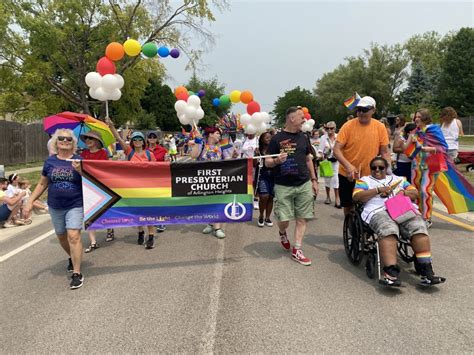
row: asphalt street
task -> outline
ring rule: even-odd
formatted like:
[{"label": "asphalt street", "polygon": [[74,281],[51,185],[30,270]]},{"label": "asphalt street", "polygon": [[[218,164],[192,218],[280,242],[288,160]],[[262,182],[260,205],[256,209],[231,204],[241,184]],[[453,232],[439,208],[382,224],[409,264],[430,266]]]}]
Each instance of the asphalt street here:
[{"label": "asphalt street", "polygon": [[[147,250],[136,244],[136,229],[119,229],[115,242],[105,243],[105,232],[98,232],[100,248],[83,258],[84,287],[70,291],[66,257],[54,236],[49,234],[51,226],[47,218],[28,230],[7,234],[0,232],[0,353],[184,353],[294,353],[298,352],[357,353],[470,353],[474,348],[474,287],[474,237],[472,232],[436,217],[431,231],[435,272],[448,278],[444,285],[427,289],[419,288],[411,265],[401,263],[403,287],[399,289],[384,288],[366,276],[363,264],[356,266],[349,264],[342,245],[342,211],[323,204],[320,197],[316,206],[317,218],[309,224],[302,250],[314,263],[308,267],[295,263],[279,244],[277,227],[258,228],[256,222],[225,225],[227,239],[221,240],[200,233],[202,226],[194,225],[172,226],[158,237],[155,250]],[[18,248],[39,237],[45,238],[18,252]],[[83,232],[83,242],[87,245],[87,236]],[[16,254],[1,258],[14,250]]]}]

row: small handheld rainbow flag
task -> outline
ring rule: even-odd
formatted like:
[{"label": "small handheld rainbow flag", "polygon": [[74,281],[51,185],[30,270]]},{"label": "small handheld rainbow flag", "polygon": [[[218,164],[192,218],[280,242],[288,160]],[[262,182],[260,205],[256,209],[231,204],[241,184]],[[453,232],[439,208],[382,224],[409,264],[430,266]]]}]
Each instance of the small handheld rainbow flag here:
[{"label": "small handheld rainbow flag", "polygon": [[222,150],[224,150],[229,149],[233,147],[233,143],[231,138],[229,137],[226,137],[222,138],[219,144]]},{"label": "small handheld rainbow flag", "polygon": [[361,98],[357,92],[352,96],[344,101],[344,106],[348,108],[348,109],[352,109],[356,107]]}]

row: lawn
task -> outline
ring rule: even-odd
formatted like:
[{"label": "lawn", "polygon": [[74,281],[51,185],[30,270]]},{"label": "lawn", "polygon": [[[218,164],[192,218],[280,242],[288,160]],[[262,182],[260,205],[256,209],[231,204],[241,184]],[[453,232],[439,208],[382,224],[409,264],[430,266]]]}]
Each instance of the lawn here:
[{"label": "lawn", "polygon": [[16,170],[28,168],[42,166],[44,163],[44,161],[41,161],[37,162],[28,163],[9,165],[5,165],[5,170],[10,171],[14,171]]},{"label": "lawn", "polygon": [[459,137],[459,143],[463,145],[474,145],[474,136],[462,136],[464,137]]}]

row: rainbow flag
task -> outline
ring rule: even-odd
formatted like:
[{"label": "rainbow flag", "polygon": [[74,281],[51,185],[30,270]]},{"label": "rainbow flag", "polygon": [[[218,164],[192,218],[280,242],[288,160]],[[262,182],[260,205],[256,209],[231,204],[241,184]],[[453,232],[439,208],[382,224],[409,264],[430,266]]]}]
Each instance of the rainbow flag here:
[{"label": "rainbow flag", "polygon": [[81,161],[84,176],[82,180],[84,209],[84,224],[86,229],[98,229],[165,224],[196,224],[251,221],[253,212],[252,159],[231,160],[181,163],[157,162],[102,161],[85,160]]},{"label": "rainbow flag", "polygon": [[414,142],[411,142],[404,152],[404,153],[410,160],[414,159],[416,155],[420,152],[422,146],[421,145]]},{"label": "rainbow flag", "polygon": [[474,188],[455,167],[454,163],[451,159],[447,159],[448,171],[440,173],[434,187],[434,190],[436,194],[445,206],[450,214],[464,213],[465,212],[474,211]]},{"label": "rainbow flag", "polygon": [[360,100],[361,98],[357,92],[352,96],[344,101],[344,103],[343,103],[346,108],[351,109],[355,108],[357,104]]},{"label": "rainbow flag", "polygon": [[219,144],[219,145],[223,151],[224,150],[228,149],[233,148],[233,144],[232,140],[230,136],[228,136],[223,138],[222,138]]}]

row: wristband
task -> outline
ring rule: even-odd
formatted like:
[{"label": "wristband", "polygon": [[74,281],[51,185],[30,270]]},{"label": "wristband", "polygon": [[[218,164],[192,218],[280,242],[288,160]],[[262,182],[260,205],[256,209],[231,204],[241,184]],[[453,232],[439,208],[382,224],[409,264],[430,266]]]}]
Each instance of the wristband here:
[{"label": "wristband", "polygon": [[380,191],[378,187],[376,187],[376,193],[379,194],[380,194]]},{"label": "wristband", "polygon": [[194,139],[195,143],[200,144],[202,143],[202,139],[198,137],[197,137]]}]

